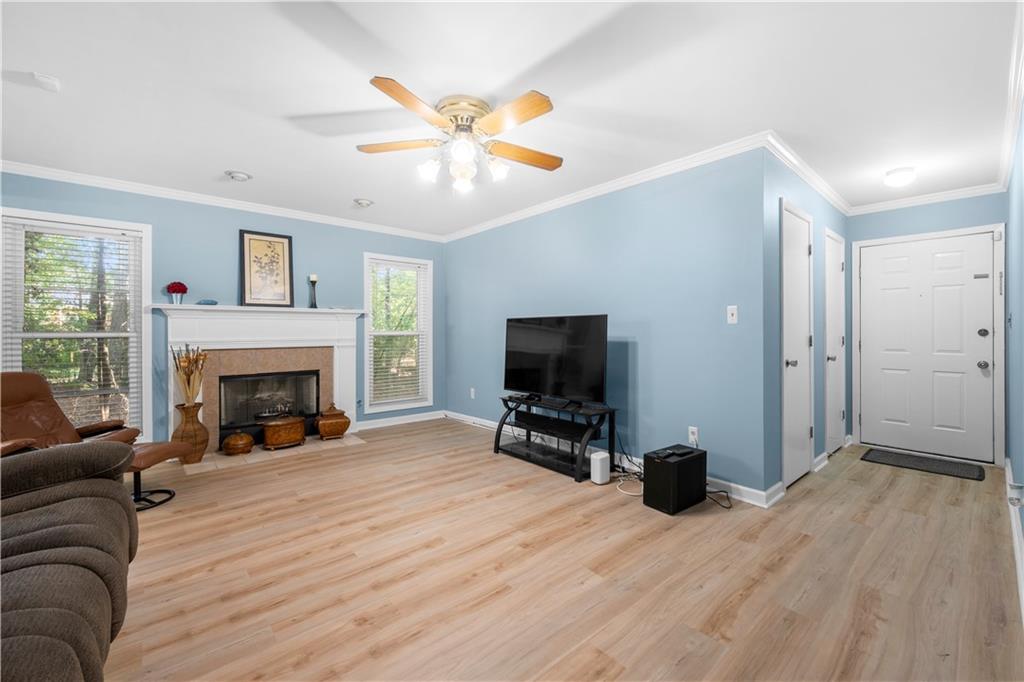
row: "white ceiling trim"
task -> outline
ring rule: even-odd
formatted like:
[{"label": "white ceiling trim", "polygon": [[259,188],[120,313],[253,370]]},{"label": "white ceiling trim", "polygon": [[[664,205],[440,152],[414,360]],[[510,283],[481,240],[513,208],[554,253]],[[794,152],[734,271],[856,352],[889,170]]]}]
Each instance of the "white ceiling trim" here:
[{"label": "white ceiling trim", "polygon": [[202,204],[287,218],[436,242],[446,241],[443,236],[414,230],[340,218],[327,215],[239,200],[110,178],[4,160],[1,164],[4,172],[58,181],[193,203]]},{"label": "white ceiling trim", "polygon": [[320,214],[157,186],[4,160],[0,164],[5,172],[108,189],[259,213],[434,242],[447,243],[593,198],[760,148],[768,150],[846,216],[852,216],[979,196],[1006,191],[1024,96],[1024,30],[1015,59],[1012,100],[1008,107],[1008,121],[1016,121],[1016,125],[1009,126],[1004,157],[1005,181],[853,207],[772,130],[764,131],[566,195],[445,235],[358,221]]},{"label": "white ceiling trim", "polygon": [[1022,110],[1024,102],[1024,10],[1018,2],[1016,9],[1014,28],[1014,36],[1008,87],[1009,92],[1006,119],[1004,126],[1004,146],[1000,177],[1000,181],[1004,191],[1009,185],[1009,181],[1012,170],[1013,156],[1019,132]]},{"label": "white ceiling trim", "polygon": [[587,200],[599,196],[617,191],[756,149],[766,147],[773,134],[769,131],[752,135],[646,169],[517,211],[499,217],[458,231],[449,235],[446,241],[453,241]]},{"label": "white ceiling trim", "polygon": [[854,216],[928,204],[975,197],[1004,192],[1008,187],[1000,183],[990,183],[988,184],[929,194],[857,206],[852,208],[846,215]]}]

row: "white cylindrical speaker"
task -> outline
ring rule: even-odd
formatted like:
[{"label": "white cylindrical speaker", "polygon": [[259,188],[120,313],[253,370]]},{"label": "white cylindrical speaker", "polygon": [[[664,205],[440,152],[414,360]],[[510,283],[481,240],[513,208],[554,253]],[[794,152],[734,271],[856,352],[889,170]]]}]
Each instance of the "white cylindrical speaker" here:
[{"label": "white cylindrical speaker", "polygon": [[596,452],[590,456],[591,481],[596,484],[602,485],[608,483],[610,479],[610,459],[607,452]]}]

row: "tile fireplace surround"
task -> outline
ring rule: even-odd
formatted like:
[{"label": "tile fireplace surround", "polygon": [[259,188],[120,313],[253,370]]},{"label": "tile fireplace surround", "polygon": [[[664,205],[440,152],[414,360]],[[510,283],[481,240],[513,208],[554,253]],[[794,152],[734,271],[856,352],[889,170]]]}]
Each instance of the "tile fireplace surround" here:
[{"label": "tile fireplace surround", "polygon": [[[204,403],[201,419],[212,435],[208,452],[216,450],[219,430],[219,379],[220,375],[319,369],[320,373],[320,408],[325,409],[332,400],[352,418],[351,430],[356,431],[356,319],[363,311],[350,309],[267,308],[243,306],[165,305],[151,306],[166,317],[168,346],[196,345],[211,352],[200,398]],[[171,431],[178,422],[174,405],[182,401],[175,381],[169,381],[168,394],[169,423]],[[168,372],[173,371],[168,347]]]}]

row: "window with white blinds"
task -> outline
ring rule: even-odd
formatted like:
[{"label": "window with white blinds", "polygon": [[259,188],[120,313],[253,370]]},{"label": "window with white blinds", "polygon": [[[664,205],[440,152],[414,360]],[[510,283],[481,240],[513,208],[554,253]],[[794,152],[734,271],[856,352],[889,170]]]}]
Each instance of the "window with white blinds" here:
[{"label": "window with white blinds", "polygon": [[2,226],[2,346],[0,362],[4,371],[35,371],[47,378],[57,400],[73,424],[80,425],[108,419],[119,419],[139,428],[143,426],[142,359],[142,324],[143,258],[141,233],[113,229],[28,220],[4,215]]},{"label": "window with white blinds", "polygon": [[365,299],[366,361],[365,412],[370,413],[432,405],[432,262],[423,260],[365,254]]}]

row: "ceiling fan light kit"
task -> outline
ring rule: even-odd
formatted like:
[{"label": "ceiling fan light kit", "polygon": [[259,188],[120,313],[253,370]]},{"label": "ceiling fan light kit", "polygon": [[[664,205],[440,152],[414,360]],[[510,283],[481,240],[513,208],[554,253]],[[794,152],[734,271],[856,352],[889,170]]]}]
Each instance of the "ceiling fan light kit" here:
[{"label": "ceiling fan light kit", "polygon": [[358,145],[357,149],[365,153],[376,153],[438,147],[444,147],[440,155],[417,165],[417,173],[423,181],[436,183],[442,163],[447,160],[454,191],[465,193],[473,189],[473,180],[478,173],[477,158],[484,157],[493,182],[499,182],[507,178],[510,168],[502,158],[553,172],[563,164],[560,157],[504,142],[488,139],[551,111],[553,107],[548,97],[536,91],[531,91],[495,110],[484,100],[467,95],[453,95],[441,99],[435,107],[431,107],[393,79],[375,76],[370,82],[387,95],[443,132],[449,139],[425,139]]}]

